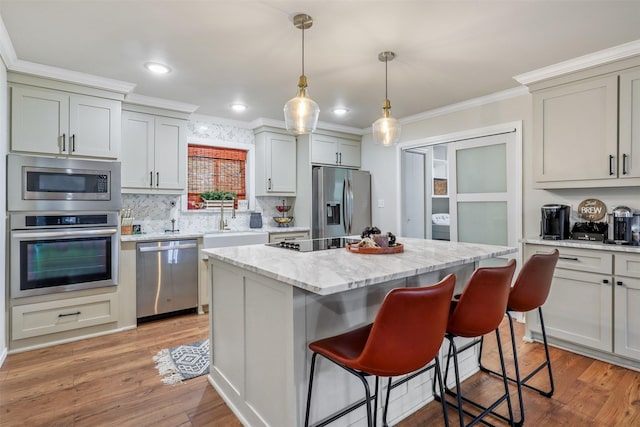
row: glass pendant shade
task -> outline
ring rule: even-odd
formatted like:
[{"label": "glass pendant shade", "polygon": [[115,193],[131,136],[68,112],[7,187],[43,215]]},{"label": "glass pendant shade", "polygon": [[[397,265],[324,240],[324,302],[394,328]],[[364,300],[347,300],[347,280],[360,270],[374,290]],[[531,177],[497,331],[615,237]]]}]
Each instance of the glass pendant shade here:
[{"label": "glass pendant shade", "polygon": [[388,99],[386,99],[383,109],[383,116],[374,122],[372,126],[373,140],[384,146],[390,146],[398,143],[401,133],[401,127],[398,120],[390,116],[389,110],[390,108],[390,104]]},{"label": "glass pendant shade", "polygon": [[317,103],[307,96],[306,89],[306,77],[301,75],[297,96],[289,100],[284,107],[285,125],[287,130],[295,135],[299,135],[311,133],[315,131],[318,121],[320,109]]},{"label": "glass pendant shade", "polygon": [[317,126],[320,110],[317,103],[307,96],[307,79],[304,72],[304,30],[309,28],[313,25],[313,20],[309,15],[303,14],[298,14],[292,19],[295,27],[302,30],[302,72],[299,79],[297,95],[286,103],[284,107],[285,126],[288,131],[296,135],[308,134],[314,132]]},{"label": "glass pendant shade", "polygon": [[390,51],[383,51],[378,56],[379,61],[385,62],[385,99],[383,105],[383,117],[375,121],[372,126],[373,140],[377,143],[387,147],[398,143],[401,135],[401,126],[398,120],[390,116],[391,105],[388,96],[388,80],[387,67],[388,61],[395,59],[395,53]]}]

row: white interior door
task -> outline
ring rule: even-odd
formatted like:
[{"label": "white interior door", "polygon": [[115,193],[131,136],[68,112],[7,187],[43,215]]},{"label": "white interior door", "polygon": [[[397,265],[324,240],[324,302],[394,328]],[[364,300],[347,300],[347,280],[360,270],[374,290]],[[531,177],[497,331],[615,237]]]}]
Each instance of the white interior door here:
[{"label": "white interior door", "polygon": [[[448,155],[449,163],[450,231],[451,241],[469,242],[509,246],[519,246],[518,240],[521,235],[521,167],[520,152],[517,132],[509,132],[450,142]],[[517,259],[521,256],[517,253],[510,257]]]},{"label": "white interior door", "polygon": [[426,209],[425,201],[427,189],[425,188],[426,176],[425,159],[426,155],[422,152],[413,152],[406,150],[402,150],[402,168],[403,172],[402,177],[402,199],[403,203],[402,216],[402,227],[401,236],[420,238],[431,238],[431,231],[430,227],[425,227]]}]

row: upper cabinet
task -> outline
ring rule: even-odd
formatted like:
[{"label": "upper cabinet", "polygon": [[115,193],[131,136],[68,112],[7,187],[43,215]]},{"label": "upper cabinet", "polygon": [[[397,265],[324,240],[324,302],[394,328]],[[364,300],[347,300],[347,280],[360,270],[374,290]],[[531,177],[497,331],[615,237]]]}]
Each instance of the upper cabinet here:
[{"label": "upper cabinet", "polygon": [[616,72],[609,72],[533,91],[534,176],[537,188],[574,188],[628,186],[640,186],[640,157],[633,159],[640,154],[640,66]]},{"label": "upper cabinet", "polygon": [[293,135],[271,131],[264,128],[259,128],[256,132],[256,159],[255,163],[256,177],[256,196],[296,196],[296,139]]},{"label": "upper cabinet", "polygon": [[11,85],[11,150],[15,152],[115,159],[120,155],[121,102],[117,100],[71,93],[43,88],[18,85]]},{"label": "upper cabinet", "polygon": [[318,134],[310,134],[311,150],[311,162],[317,164],[331,165],[356,168],[360,167],[361,148],[360,141],[342,138],[333,136]]},{"label": "upper cabinet", "polygon": [[186,154],[187,150],[186,133],[187,120],[175,118],[129,111],[124,111],[122,115],[122,139],[123,143],[122,154],[122,191],[130,193],[166,193],[170,194],[183,193],[185,189],[186,173]]}]

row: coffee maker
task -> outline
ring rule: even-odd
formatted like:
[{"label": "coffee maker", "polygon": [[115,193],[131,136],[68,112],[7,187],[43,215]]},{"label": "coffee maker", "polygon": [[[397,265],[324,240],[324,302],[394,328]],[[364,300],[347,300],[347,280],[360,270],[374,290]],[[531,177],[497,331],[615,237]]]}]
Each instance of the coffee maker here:
[{"label": "coffee maker", "polygon": [[632,226],[634,221],[634,217],[631,209],[625,206],[618,206],[613,209],[613,241],[617,244],[629,244],[632,240]]},{"label": "coffee maker", "polygon": [[541,207],[541,238],[545,240],[558,240],[569,239],[570,235],[570,223],[569,223],[571,207],[566,205],[552,204],[548,204]]}]

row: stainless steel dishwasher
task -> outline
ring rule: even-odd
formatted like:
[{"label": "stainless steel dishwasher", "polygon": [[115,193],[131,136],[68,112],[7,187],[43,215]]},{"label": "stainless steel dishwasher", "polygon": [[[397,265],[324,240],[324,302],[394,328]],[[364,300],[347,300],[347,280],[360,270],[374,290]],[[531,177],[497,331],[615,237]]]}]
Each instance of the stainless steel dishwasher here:
[{"label": "stainless steel dishwasher", "polygon": [[138,320],[149,320],[156,316],[193,309],[197,308],[198,300],[198,249],[196,240],[166,240],[162,241],[138,243],[136,261],[137,316]]}]

